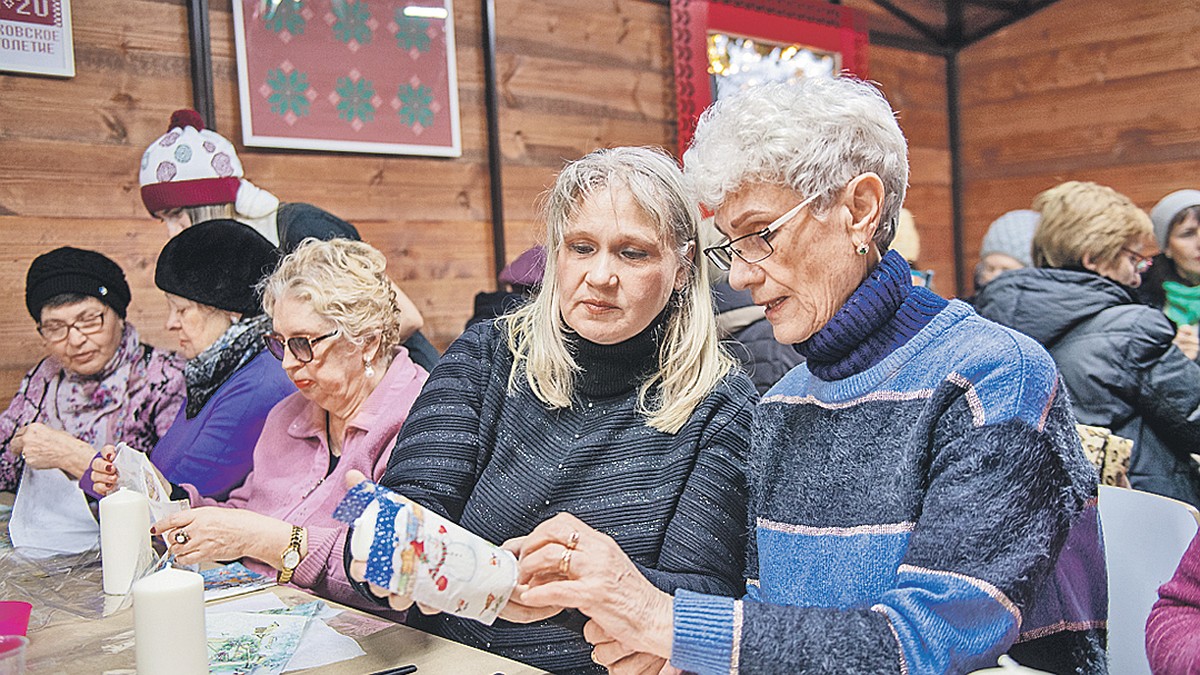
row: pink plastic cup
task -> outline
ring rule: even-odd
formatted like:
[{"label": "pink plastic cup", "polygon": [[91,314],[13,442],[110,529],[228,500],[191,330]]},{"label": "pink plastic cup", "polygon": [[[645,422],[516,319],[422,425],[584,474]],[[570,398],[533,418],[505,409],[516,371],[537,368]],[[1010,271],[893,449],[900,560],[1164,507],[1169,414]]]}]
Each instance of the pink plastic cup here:
[{"label": "pink plastic cup", "polygon": [[0,636],[26,636],[31,610],[31,604],[24,601],[0,601]]},{"label": "pink plastic cup", "polygon": [[27,637],[16,635],[0,636],[0,675],[24,675],[26,671],[26,651],[29,641]]}]

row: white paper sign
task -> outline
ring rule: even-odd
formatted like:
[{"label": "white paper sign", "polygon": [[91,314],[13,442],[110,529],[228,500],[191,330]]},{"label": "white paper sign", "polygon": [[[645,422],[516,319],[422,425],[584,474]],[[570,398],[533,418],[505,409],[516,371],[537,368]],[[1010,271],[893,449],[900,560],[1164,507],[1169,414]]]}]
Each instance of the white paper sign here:
[{"label": "white paper sign", "polygon": [[70,0],[0,0],[0,70],[14,72],[73,77],[75,72],[70,7]]}]

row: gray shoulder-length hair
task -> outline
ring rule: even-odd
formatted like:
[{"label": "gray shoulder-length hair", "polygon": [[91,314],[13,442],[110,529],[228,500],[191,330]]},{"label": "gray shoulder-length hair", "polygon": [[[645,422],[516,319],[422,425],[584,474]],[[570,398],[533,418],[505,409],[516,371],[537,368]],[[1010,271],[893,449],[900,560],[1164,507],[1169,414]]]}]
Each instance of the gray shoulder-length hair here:
[{"label": "gray shoulder-length hair", "polygon": [[747,184],[760,183],[785,186],[804,196],[816,195],[812,212],[822,218],[846,185],[855,177],[869,171],[879,175],[886,193],[880,223],[872,239],[882,252],[892,241],[908,181],[907,144],[890,105],[875,85],[849,77],[826,78],[810,77],[796,83],[758,85],[714,104],[703,114],[684,158],[685,171],[704,206],[716,210],[728,195]]},{"label": "gray shoulder-length hair", "polygon": [[698,203],[687,188],[677,162],[658,148],[620,147],[595,151],[565,166],[544,201],[547,259],[541,290],[532,302],[500,319],[515,363],[508,380],[510,389],[523,377],[537,397],[551,408],[570,408],[579,367],[568,348],[567,333],[558,300],[557,254],[563,243],[565,230],[587,200],[602,189],[627,190],[635,203],[649,218],[687,276],[684,288],[673,295],[659,356],[659,369],[639,387],[638,409],[651,427],[672,434],[681,429],[697,406],[731,370],[734,362],[719,343],[706,265],[699,263]]}]

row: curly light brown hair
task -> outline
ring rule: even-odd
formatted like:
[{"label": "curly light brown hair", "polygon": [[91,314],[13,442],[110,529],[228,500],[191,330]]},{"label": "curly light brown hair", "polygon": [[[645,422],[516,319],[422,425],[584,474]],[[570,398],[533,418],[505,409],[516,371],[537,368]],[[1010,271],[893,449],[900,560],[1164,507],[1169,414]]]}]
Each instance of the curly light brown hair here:
[{"label": "curly light brown hair", "polygon": [[1033,208],[1041,213],[1041,219],[1033,238],[1033,262],[1036,267],[1051,268],[1082,268],[1086,257],[1094,263],[1108,263],[1116,260],[1124,247],[1131,244],[1154,245],[1153,226],[1149,216],[1124,195],[1109,187],[1090,182],[1068,181],[1038,194],[1033,201]]}]

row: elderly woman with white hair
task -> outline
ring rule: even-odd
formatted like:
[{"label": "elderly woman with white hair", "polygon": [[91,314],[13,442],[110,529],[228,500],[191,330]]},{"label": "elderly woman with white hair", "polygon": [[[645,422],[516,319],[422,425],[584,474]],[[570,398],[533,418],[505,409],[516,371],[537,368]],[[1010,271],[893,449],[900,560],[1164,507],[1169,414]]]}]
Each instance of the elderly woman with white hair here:
[{"label": "elderly woman with white hair", "polygon": [[[722,595],[734,594],[739,584],[745,541],[745,455],[755,388],[719,345],[705,266],[698,263],[698,208],[674,159],[657,150],[624,147],[596,151],[565,166],[550,193],[546,207],[547,259],[542,288],[534,300],[513,313],[471,327],[449,348],[414,406],[381,483],[487,539],[517,550],[520,537],[554,514],[568,510],[630,556],[627,566],[663,593],[684,589]],[[411,625],[557,673],[603,673],[579,631],[583,618],[556,605],[531,608],[520,601],[520,587],[493,626],[451,616],[408,613]],[[392,596],[392,607],[406,607],[411,599]]]},{"label": "elderly woman with white hair", "polygon": [[592,619],[584,634],[595,645],[594,658],[617,672],[637,672],[664,664],[699,673],[760,672],[958,673],[993,664],[1004,651],[1025,665],[1057,672],[1104,673],[1105,573],[1095,505],[1096,477],[1081,449],[1070,407],[1050,356],[1032,340],[978,317],[969,306],[912,286],[909,266],[889,246],[907,182],[906,143],[889,104],[872,85],[848,78],[809,79],[796,84],[767,85],[719,102],[702,117],[684,165],[725,239],[705,252],[763,307],[779,341],[795,345],[807,360],[784,376],[758,404],[750,434],[750,539],[744,598],[656,588],[613,542],[570,514],[546,521],[521,542],[521,578],[537,585],[522,595],[525,605],[575,606]]},{"label": "elderly woman with white hair", "polygon": [[[377,478],[384,472],[386,456],[427,376],[425,371],[413,363],[400,343],[400,324],[391,282],[385,273],[386,260],[381,252],[362,242],[336,239],[328,241],[309,240],[282,261],[276,271],[262,282],[264,308],[273,321],[275,331],[265,335],[266,344],[299,391],[279,402],[269,413],[253,454],[253,469],[244,483],[221,502],[201,496],[193,485],[173,486],[176,498],[188,497],[193,508],[154,523],[152,533],[165,535],[177,560],[183,564],[242,559],[248,567],[335,601],[362,605],[366,602],[352,589],[343,570],[342,553],[348,528],[332,518],[333,509],[344,494],[345,474],[353,470]],[[117,477],[98,460],[92,464],[97,486],[110,490]]]}]

